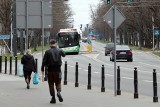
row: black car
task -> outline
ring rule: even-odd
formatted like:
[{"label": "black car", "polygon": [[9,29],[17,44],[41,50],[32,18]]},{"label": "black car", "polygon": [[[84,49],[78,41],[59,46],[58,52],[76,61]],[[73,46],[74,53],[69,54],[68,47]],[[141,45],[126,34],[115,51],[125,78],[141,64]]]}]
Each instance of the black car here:
[{"label": "black car", "polygon": [[110,55],[110,53],[114,48],[114,43],[107,43],[105,47],[104,46],[105,50],[105,55],[106,57],[109,53]]},{"label": "black car", "polygon": [[[129,61],[132,62],[133,60],[133,56],[132,51],[129,47],[128,45],[116,45],[116,60],[127,60],[129,63]],[[110,54],[110,61],[114,61],[114,50],[112,50]]]}]

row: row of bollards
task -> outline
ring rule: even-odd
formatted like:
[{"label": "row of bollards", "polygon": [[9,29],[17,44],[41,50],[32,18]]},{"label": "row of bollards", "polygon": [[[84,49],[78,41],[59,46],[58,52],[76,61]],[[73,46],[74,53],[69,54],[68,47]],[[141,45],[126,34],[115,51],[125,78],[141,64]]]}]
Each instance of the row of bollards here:
[{"label": "row of bollards", "polygon": [[[153,69],[153,102],[158,102],[157,89],[157,80],[156,69]],[[134,69],[134,97],[135,99],[139,97],[138,90],[138,71],[136,67]],[[105,92],[105,69],[104,65],[102,65],[101,72],[101,92]],[[120,82],[120,66],[118,66],[117,71],[117,95],[121,95]],[[89,62],[88,69],[88,80],[87,89],[90,90],[91,88],[91,65]],[[78,87],[79,86],[78,79],[78,74],[79,76],[78,69],[78,62],[76,62],[75,69],[75,87]],[[67,61],[65,61],[64,76],[64,85],[67,85]],[[10,70],[9,74],[12,74],[12,56],[10,56]],[[17,75],[17,56],[15,56],[15,75]],[[7,56],[5,56],[5,74],[7,74]],[[2,56],[0,56],[0,73],[2,73]],[[35,59],[36,65],[36,72],[37,70],[38,66],[38,62],[37,60],[39,59]]]},{"label": "row of bollards", "polygon": [[[11,76],[12,72],[12,65],[13,59],[12,58],[14,57],[10,56],[9,62],[10,66],[9,73]],[[7,56],[5,56],[5,67],[4,65],[5,69],[5,72],[3,73],[7,74]],[[15,56],[15,75],[17,75],[17,56]],[[0,73],[2,73],[2,56],[0,56]]]},{"label": "row of bollards", "polygon": [[[12,68],[13,56],[10,56],[9,59],[9,64],[10,64],[9,68],[10,66],[9,70],[9,74],[12,75],[12,71],[13,69]],[[15,75],[17,75],[17,67],[18,61],[17,56],[15,56]],[[4,61],[5,65],[4,68],[5,66],[5,72],[3,73],[7,74],[7,56],[6,55],[4,60],[5,62]],[[2,73],[2,56],[0,56],[0,73]],[[37,67],[38,65],[37,60],[39,59],[35,59],[36,65],[36,70],[37,72]]]},{"label": "row of bollards", "polygon": [[[153,69],[153,102],[158,102],[157,91],[157,82],[156,71],[157,70]],[[139,98],[138,89],[138,72],[136,66],[134,69],[134,97],[135,99]],[[101,72],[101,92],[105,92],[105,69],[104,65],[102,65]],[[121,95],[120,82],[120,66],[118,66],[117,71],[117,95]],[[91,65],[89,62],[88,69],[88,80],[87,89],[90,90],[91,88]],[[75,87],[78,87],[79,86],[78,79],[78,62],[76,62],[75,69]],[[64,85],[67,85],[67,61],[65,61],[64,72]]]}]

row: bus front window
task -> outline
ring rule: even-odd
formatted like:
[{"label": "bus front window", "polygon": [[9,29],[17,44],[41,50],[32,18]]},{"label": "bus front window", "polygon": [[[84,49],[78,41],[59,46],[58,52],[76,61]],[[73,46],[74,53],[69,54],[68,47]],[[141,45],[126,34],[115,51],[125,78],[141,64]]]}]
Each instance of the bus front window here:
[{"label": "bus front window", "polygon": [[74,32],[70,33],[64,33],[66,34],[62,33],[64,34],[59,34],[58,41],[59,46],[60,48],[69,47],[75,46],[79,45],[79,42],[78,33],[72,33]]}]

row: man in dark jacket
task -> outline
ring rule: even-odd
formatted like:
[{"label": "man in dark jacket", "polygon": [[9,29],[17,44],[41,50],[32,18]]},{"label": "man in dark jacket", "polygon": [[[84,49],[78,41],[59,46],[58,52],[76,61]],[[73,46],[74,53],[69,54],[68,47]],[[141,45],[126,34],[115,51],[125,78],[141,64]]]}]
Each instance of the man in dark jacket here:
[{"label": "man in dark jacket", "polygon": [[34,70],[36,70],[35,61],[33,55],[31,55],[31,51],[32,50],[28,49],[27,48],[26,53],[21,59],[21,64],[23,64],[24,77],[27,84],[27,89],[30,89],[30,84],[31,76],[32,72],[38,72]]},{"label": "man in dark jacket", "polygon": [[57,98],[58,97],[60,102],[63,102],[63,99],[60,93],[61,91],[61,67],[62,63],[61,56],[64,57],[65,57],[65,53],[63,52],[64,51],[56,47],[56,41],[53,39],[51,39],[50,42],[50,46],[51,48],[45,52],[43,59],[42,65],[41,68],[43,75],[44,73],[44,67],[47,67],[48,69],[48,82],[50,93],[50,94],[52,97],[50,103],[56,103],[55,95],[54,84],[56,85],[57,94]]}]

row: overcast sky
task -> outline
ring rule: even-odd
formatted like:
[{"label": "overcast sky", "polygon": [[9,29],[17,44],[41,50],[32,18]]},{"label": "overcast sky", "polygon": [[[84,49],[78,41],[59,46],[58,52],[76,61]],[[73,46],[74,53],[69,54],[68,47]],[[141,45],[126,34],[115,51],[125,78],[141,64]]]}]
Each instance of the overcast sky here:
[{"label": "overcast sky", "polygon": [[85,25],[89,23],[91,19],[90,18],[90,5],[94,5],[95,8],[99,2],[99,0],[69,0],[70,7],[71,7],[74,13],[74,17],[73,15],[74,21],[74,27],[79,28],[81,23],[83,25],[84,26],[82,27],[87,26]]}]

